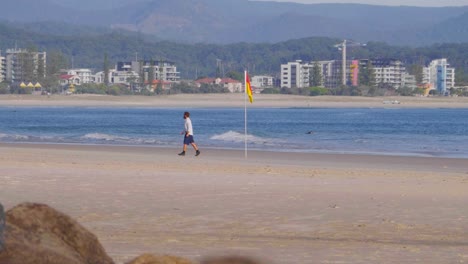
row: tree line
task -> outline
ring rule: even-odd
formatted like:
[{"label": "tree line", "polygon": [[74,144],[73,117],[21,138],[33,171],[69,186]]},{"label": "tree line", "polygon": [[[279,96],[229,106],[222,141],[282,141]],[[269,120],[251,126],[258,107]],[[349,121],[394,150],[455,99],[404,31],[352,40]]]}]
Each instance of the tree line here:
[{"label": "tree line", "polygon": [[[156,42],[146,39],[144,35],[129,35],[118,31],[100,35],[78,36],[58,36],[38,34],[24,30],[13,29],[0,23],[0,39],[7,40],[0,43],[1,50],[17,46],[47,52],[46,80],[41,80],[47,84],[55,83],[54,77],[61,68],[70,68],[73,62],[74,67],[90,68],[99,71],[104,70],[104,57],[107,53],[108,68],[113,66],[117,61],[130,61],[135,59],[172,61],[176,64],[181,74],[182,79],[195,79],[201,76],[213,76],[220,75],[225,76],[230,72],[242,72],[247,68],[251,75],[264,74],[277,75],[280,70],[280,65],[298,59],[311,62],[322,60],[340,59],[341,53],[333,46],[342,41],[334,38],[315,37],[293,40],[271,44],[267,43],[238,43],[225,45],[207,44],[188,44],[165,41]],[[415,73],[417,79],[421,78],[419,69],[434,59],[447,58],[451,66],[456,68],[456,85],[468,85],[468,43],[437,44],[425,47],[411,47],[393,46],[379,42],[369,42],[366,47],[348,48],[348,59],[359,59],[390,58],[400,60],[406,64],[409,71]],[[222,71],[218,68],[221,62]]]}]

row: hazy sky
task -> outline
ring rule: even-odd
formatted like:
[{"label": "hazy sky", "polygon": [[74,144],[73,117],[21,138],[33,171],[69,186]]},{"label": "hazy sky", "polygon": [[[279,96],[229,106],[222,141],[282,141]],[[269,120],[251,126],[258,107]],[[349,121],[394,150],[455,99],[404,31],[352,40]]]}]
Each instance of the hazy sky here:
[{"label": "hazy sky", "polygon": [[[447,6],[468,6],[468,0],[274,0],[280,2],[289,2],[308,3],[312,4],[313,3],[358,3],[378,5],[386,5],[397,6],[401,5],[412,6],[430,6],[434,7]],[[273,0],[257,0],[260,1],[275,1]]]}]

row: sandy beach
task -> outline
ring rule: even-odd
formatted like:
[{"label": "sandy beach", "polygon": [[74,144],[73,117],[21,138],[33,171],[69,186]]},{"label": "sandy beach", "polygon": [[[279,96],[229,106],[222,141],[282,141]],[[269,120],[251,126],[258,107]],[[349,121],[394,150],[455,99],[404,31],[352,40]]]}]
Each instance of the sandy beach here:
[{"label": "sandy beach", "polygon": [[[181,150],[163,147],[39,144],[14,144],[0,143],[0,201],[7,209],[25,201],[45,203],[71,216],[97,236],[110,256],[118,263],[123,263],[143,253],[178,255],[196,261],[203,257],[230,254],[237,254],[257,257],[271,263],[468,263],[468,159],[339,154],[265,152],[250,151],[247,160],[243,151],[202,148],[202,155],[194,158],[192,149],[185,158],[175,155]],[[72,95],[68,96],[0,95],[0,106],[15,107],[75,107],[149,107],[172,108],[223,107],[244,107],[244,97],[240,94],[184,95],[152,97],[130,96]],[[388,108],[468,108],[468,98],[434,97],[311,97],[280,95],[254,95],[255,102],[248,107]],[[401,104],[389,104],[383,102],[397,100]]]},{"label": "sandy beach", "polygon": [[[0,106],[88,106],[92,107],[96,106],[111,107],[183,107],[187,108],[200,107],[244,107],[244,94],[178,94],[176,95],[152,96],[117,96],[95,95],[53,95],[49,96],[33,95],[0,95]],[[351,108],[355,107],[372,108],[468,108],[468,97],[376,97],[322,96],[318,97],[287,95],[254,94],[254,104],[248,104],[249,107],[307,107],[330,108]],[[398,104],[390,104],[391,100],[401,102]]]},{"label": "sandy beach", "polygon": [[252,152],[245,160],[243,151],[203,149],[200,157],[194,157],[192,151],[185,157],[176,156],[178,149],[147,147],[23,144],[0,144],[0,200],[7,209],[21,202],[28,201],[45,203],[72,216],[97,236],[110,256],[119,264],[143,253],[171,254],[198,260],[203,256],[238,254],[258,257],[270,263],[468,263],[468,160],[462,159],[334,154]]}]

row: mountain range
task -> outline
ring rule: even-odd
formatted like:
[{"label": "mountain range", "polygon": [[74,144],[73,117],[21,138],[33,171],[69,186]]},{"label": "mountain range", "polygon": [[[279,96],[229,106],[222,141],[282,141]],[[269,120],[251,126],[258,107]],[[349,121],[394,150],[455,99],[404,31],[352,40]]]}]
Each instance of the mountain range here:
[{"label": "mountain range", "polygon": [[239,0],[135,0],[131,2],[121,0],[2,0],[0,12],[0,20],[23,24],[39,33],[51,33],[62,35],[73,35],[73,32],[83,32],[83,28],[97,28],[101,30],[120,29],[148,34],[158,39],[196,43],[277,42],[293,39],[316,36],[350,39],[360,42],[377,41],[386,42],[390,44],[420,46],[446,42],[459,43],[468,42],[468,6],[460,7],[440,7],[380,6],[357,4],[305,4]]}]

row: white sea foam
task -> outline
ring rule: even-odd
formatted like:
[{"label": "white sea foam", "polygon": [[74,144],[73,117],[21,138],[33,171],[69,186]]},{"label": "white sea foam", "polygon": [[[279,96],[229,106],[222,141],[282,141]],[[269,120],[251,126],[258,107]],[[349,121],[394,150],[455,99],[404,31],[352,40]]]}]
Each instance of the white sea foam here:
[{"label": "white sea foam", "polygon": [[236,143],[240,143],[244,142],[246,138],[247,138],[247,142],[257,144],[268,144],[274,140],[266,138],[258,137],[253,135],[247,134],[247,137],[243,134],[238,132],[232,131],[228,131],[228,132],[221,134],[215,135],[210,138],[212,140],[217,140]]},{"label": "white sea foam", "polygon": [[85,135],[81,138],[85,139],[92,140],[113,141],[127,141],[131,138],[125,137],[123,137],[112,135],[100,133],[90,133]]},{"label": "white sea foam", "polygon": [[158,144],[165,143],[152,138],[136,138],[106,134],[102,133],[90,133],[81,137],[82,140],[95,141],[116,142],[133,145],[134,144],[138,145],[149,144]]},{"label": "white sea foam", "polygon": [[14,139],[17,140],[24,141],[29,140],[30,137],[29,136],[21,135],[13,135]]},{"label": "white sea foam", "polygon": [[0,133],[0,139],[8,141],[26,141],[30,139],[30,137],[29,136],[17,134],[15,135],[10,134],[6,134]]}]

